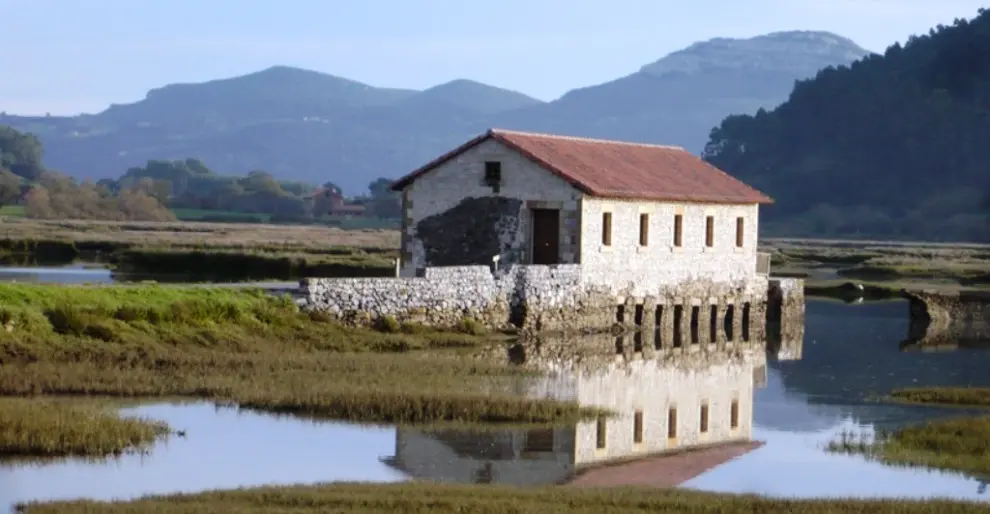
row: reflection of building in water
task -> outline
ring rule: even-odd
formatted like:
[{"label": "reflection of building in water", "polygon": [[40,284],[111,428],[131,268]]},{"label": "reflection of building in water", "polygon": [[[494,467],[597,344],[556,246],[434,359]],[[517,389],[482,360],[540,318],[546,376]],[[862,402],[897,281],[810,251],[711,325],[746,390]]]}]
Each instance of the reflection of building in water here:
[{"label": "reflection of building in water", "polygon": [[[428,430],[397,428],[396,455],[384,461],[416,478],[449,482],[476,483],[542,484],[563,482],[582,466],[649,456],[660,453],[751,439],[753,390],[755,382],[766,375],[764,347],[761,343],[693,352],[661,352],[617,356],[614,351],[604,351],[580,361],[572,357],[551,358],[547,355],[557,353],[553,344],[540,346],[537,356],[527,356],[527,362],[548,371],[548,375],[527,385],[528,396],[576,401],[585,406],[599,406],[614,412],[616,416],[579,423],[570,427],[501,431]],[[567,347],[614,349],[614,336],[583,336],[580,343],[568,340]]]}]

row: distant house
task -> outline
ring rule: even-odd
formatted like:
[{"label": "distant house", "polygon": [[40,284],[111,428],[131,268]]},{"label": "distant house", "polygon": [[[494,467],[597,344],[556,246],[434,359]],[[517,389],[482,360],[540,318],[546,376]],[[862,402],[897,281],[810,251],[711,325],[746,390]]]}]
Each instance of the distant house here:
[{"label": "distant house", "polygon": [[367,209],[364,205],[351,203],[348,203],[339,190],[332,188],[320,188],[307,195],[306,200],[311,202],[314,216],[328,215],[336,217],[362,217],[366,215]]},{"label": "distant house", "polygon": [[391,188],[402,193],[402,276],[414,276],[424,267],[489,264],[496,255],[502,264],[581,264],[583,281],[641,294],[655,294],[661,288],[691,282],[739,283],[768,272],[770,259],[757,254],[759,205],[772,203],[772,199],[681,148],[677,147],[491,129],[396,181]]}]

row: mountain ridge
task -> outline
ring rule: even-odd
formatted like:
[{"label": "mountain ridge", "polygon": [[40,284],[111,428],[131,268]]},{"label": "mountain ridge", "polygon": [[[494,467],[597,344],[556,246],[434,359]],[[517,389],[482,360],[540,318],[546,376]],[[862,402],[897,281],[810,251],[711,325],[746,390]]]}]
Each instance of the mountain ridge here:
[{"label": "mountain ridge", "polygon": [[[552,102],[544,102],[517,92],[461,78],[421,90],[377,87],[322,72],[286,66],[272,66],[256,72],[198,83],[172,84],[152,89],[140,102],[116,104],[96,114],[72,117],[34,117],[0,116],[0,123],[37,134],[45,144],[47,165],[80,178],[114,177],[151,159],[198,158],[220,172],[239,173],[262,168],[286,179],[321,183],[332,180],[351,194],[362,191],[375,177],[395,178],[491,127],[678,145],[700,153],[711,129],[727,115],[775,106],[787,98],[794,81],[816,74],[818,62],[803,68],[776,69],[763,53],[779,53],[780,37],[802,42],[793,61],[800,62],[803,55],[835,55],[829,64],[848,65],[852,54],[870,54],[857,46],[836,46],[846,38],[820,33],[815,38],[796,33],[764,39],[719,39],[700,42],[670,54],[647,66],[693,55],[701,62],[715,62],[701,73],[687,76],[639,71],[607,82],[573,89]],[[752,60],[764,63],[754,69],[728,69],[710,58],[727,45],[748,51]]]}]

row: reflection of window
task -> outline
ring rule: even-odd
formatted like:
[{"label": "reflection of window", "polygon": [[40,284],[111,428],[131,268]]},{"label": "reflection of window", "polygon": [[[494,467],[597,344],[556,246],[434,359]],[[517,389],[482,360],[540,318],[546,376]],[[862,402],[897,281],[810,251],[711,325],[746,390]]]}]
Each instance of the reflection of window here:
[{"label": "reflection of window", "polygon": [[636,411],[634,417],[634,443],[638,444],[643,442],[643,411]]},{"label": "reflection of window", "polygon": [[676,407],[671,407],[668,411],[668,418],[667,422],[668,426],[668,438],[672,439],[677,437],[677,411]]},{"label": "reflection of window", "polygon": [[737,399],[733,399],[731,404],[730,413],[730,428],[734,429],[738,428],[739,424],[739,404]]},{"label": "reflection of window", "polygon": [[527,431],[524,447],[524,452],[553,452],[554,446],[554,430],[549,428],[544,429],[536,429]]},{"label": "reflection of window", "polygon": [[491,484],[495,478],[494,467],[492,462],[486,462],[484,466],[480,469],[475,472],[475,484]]},{"label": "reflection of window", "polygon": [[700,419],[700,433],[707,433],[709,426],[709,407],[707,403],[701,404]]},{"label": "reflection of window", "polygon": [[606,420],[604,416],[600,416],[597,421],[596,432],[596,449],[606,449]]}]

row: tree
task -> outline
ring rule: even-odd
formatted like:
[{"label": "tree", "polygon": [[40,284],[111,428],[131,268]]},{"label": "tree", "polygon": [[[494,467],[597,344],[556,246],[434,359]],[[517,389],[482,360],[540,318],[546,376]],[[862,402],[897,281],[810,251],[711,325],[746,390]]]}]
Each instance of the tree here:
[{"label": "tree", "polygon": [[386,219],[393,219],[401,217],[401,201],[399,193],[394,192],[390,190],[392,181],[385,178],[378,178],[369,184],[370,200],[368,204],[370,210],[376,217]]},{"label": "tree", "polygon": [[22,133],[8,126],[0,126],[0,167],[8,170],[14,174],[29,180],[35,180],[40,177],[44,169],[41,162],[42,152],[42,145],[39,139],[32,134]]},{"label": "tree", "polygon": [[23,189],[21,177],[14,174],[7,170],[0,168],[0,207],[10,204],[18,200],[21,196]]},{"label": "tree", "polygon": [[796,82],[789,99],[773,110],[727,117],[711,131],[703,156],[709,162],[774,197],[776,203],[760,211],[760,218],[770,226],[815,227],[819,230],[792,234],[807,236],[833,236],[906,237],[937,240],[969,240],[976,236],[990,241],[990,234],[982,235],[972,226],[987,215],[976,192],[987,189],[986,175],[990,165],[990,121],[990,51],[990,12],[984,11],[972,20],[958,20],[951,26],[938,26],[926,36],[911,38],[905,45],[894,45],[882,55],[870,55],[848,66],[823,68],[814,78]]}]

